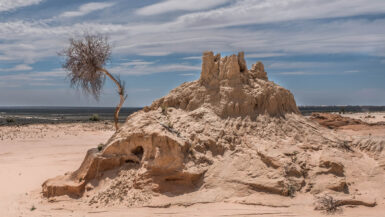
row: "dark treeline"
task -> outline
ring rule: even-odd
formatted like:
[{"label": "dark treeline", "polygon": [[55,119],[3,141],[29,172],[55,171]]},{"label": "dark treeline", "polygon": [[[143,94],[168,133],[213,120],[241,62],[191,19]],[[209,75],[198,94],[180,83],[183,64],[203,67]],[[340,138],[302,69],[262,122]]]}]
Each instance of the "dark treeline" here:
[{"label": "dark treeline", "polygon": [[359,112],[378,112],[385,111],[385,106],[353,106],[350,105],[346,106],[299,106],[299,108],[302,114],[307,115],[308,115],[314,112],[331,112],[346,113],[350,112],[354,113]]},{"label": "dark treeline", "polygon": [[[115,107],[0,107],[0,125],[9,124],[23,124],[46,123],[62,123],[81,122],[90,121],[91,117],[97,116],[98,120],[103,121],[112,121],[114,118]],[[119,115],[120,117],[119,121],[124,122],[126,118],[131,114],[141,109],[142,108],[122,108]]]}]

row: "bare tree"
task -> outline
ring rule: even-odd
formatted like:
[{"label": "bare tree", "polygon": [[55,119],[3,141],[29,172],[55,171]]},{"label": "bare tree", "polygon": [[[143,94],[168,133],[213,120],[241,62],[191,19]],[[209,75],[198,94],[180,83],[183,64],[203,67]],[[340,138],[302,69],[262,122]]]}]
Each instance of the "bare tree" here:
[{"label": "bare tree", "polygon": [[117,131],[119,129],[118,120],[120,110],[127,96],[125,93],[125,83],[121,81],[119,76],[115,77],[104,67],[106,63],[110,58],[111,54],[111,47],[106,36],[98,35],[88,35],[88,34],[83,37],[78,39],[71,38],[69,41],[70,46],[58,54],[66,58],[62,67],[68,71],[68,76],[70,79],[71,87],[81,88],[86,94],[90,94],[94,96],[97,101],[99,99],[102,87],[106,76],[112,80],[116,85],[118,89],[118,93],[120,97],[120,101],[116,108],[114,115],[115,127]]}]

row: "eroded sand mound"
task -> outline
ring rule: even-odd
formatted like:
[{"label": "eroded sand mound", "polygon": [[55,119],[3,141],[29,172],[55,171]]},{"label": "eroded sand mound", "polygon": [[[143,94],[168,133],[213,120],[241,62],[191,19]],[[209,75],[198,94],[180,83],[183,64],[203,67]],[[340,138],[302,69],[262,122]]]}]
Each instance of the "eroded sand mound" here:
[{"label": "eroded sand mound", "polygon": [[253,65],[251,70],[247,69],[243,54],[241,53],[227,57],[221,58],[219,54],[215,55],[211,52],[203,53],[201,78],[197,81],[185,83],[170,92],[170,94],[154,102],[149,109],[154,110],[160,107],[171,107],[188,111],[193,111],[199,108],[206,108],[211,110],[217,115],[222,118],[233,117],[249,117],[253,119],[258,115],[262,114],[277,115],[283,115],[287,113],[299,113],[293,95],[287,90],[269,81],[263,65],[260,61]]},{"label": "eroded sand mound", "polygon": [[290,198],[302,194],[311,194],[316,195],[328,193],[355,203],[362,198],[372,205],[371,201],[382,199],[385,193],[374,189],[383,189],[383,166],[375,160],[384,155],[381,148],[375,153],[360,147],[360,141],[349,137],[342,137],[299,114],[293,95],[287,90],[268,80],[262,63],[256,63],[248,70],[242,53],[222,58],[207,51],[203,56],[202,72],[200,80],[183,84],[141,111],[132,114],[118,132],[112,136],[102,150],[94,149],[89,150],[83,163],[77,171],[48,180],[43,185],[43,194],[48,197],[66,195],[85,198],[91,204],[135,206],[166,206],[174,204],[188,205],[198,203],[226,201],[255,204],[263,203],[277,206],[290,204]]}]

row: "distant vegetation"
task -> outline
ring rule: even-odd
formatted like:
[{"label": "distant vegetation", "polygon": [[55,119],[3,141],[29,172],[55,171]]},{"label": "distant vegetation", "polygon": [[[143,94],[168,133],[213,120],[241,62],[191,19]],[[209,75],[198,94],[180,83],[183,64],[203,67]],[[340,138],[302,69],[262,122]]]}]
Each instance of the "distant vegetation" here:
[{"label": "distant vegetation", "polygon": [[347,105],[349,106],[299,106],[299,108],[302,114],[307,115],[312,113],[313,112],[331,112],[346,113],[353,112],[351,113],[362,112],[378,112],[385,111],[385,106],[353,106]]},{"label": "distant vegetation", "polygon": [[[15,124],[19,125],[32,124],[69,123],[82,122],[86,122],[90,121],[90,117],[94,114],[98,114],[99,118],[104,121],[108,121],[114,120],[114,114],[117,108],[111,107],[0,107],[0,125],[11,125]],[[119,114],[120,118],[119,122],[124,123],[126,117],[142,108],[129,108],[125,107],[121,109]]]},{"label": "distant vegetation", "polygon": [[94,114],[88,119],[91,121],[99,121],[100,119],[99,115],[98,114]]},{"label": "distant vegetation", "polygon": [[15,121],[15,119],[11,117],[7,117],[6,120],[7,123],[14,123]]}]

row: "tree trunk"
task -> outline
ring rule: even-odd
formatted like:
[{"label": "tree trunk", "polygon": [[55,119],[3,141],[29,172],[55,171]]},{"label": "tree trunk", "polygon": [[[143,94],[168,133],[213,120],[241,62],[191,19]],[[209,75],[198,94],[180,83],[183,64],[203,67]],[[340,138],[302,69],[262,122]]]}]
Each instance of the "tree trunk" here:
[{"label": "tree trunk", "polygon": [[102,68],[98,70],[102,72],[103,72],[115,83],[118,88],[118,92],[120,96],[120,101],[116,108],[114,115],[114,119],[115,129],[118,130],[119,128],[118,122],[119,118],[119,113],[124,102],[126,97],[125,96],[123,91],[123,87],[122,87],[120,82],[111,74],[106,70],[107,69]]}]

